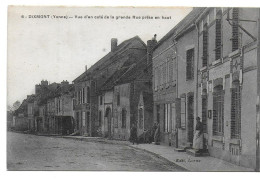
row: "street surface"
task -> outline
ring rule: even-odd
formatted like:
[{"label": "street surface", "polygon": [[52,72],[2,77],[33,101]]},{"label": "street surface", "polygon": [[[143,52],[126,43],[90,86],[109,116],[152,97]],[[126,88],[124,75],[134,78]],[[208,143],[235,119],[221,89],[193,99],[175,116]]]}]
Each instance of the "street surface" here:
[{"label": "street surface", "polygon": [[39,136],[27,134],[23,134],[11,132],[7,132],[7,169],[10,170],[73,170],[106,171],[183,171],[183,169],[166,160],[148,152],[130,147],[126,145],[108,143],[97,141],[84,141],[69,139],[51,137]]}]

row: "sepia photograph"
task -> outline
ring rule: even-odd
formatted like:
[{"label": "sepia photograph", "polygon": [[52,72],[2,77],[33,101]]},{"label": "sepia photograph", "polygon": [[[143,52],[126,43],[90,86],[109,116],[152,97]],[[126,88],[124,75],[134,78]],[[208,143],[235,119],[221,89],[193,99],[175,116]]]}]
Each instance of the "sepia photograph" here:
[{"label": "sepia photograph", "polygon": [[6,160],[7,171],[75,171],[188,172],[260,172],[259,128],[260,122],[260,8],[244,7],[119,7],[102,6],[97,7],[77,6],[31,6],[9,5],[7,17],[7,87]]}]

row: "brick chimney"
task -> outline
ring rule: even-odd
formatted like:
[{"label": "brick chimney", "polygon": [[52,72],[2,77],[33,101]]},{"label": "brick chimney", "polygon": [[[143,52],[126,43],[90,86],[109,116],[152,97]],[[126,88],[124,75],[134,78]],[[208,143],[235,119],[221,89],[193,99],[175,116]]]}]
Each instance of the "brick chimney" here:
[{"label": "brick chimney", "polygon": [[147,43],[147,64],[148,66],[151,62],[152,64],[153,49],[156,45],[157,44],[156,35],[157,37],[156,33],[153,38],[151,39],[153,40],[148,40]]},{"label": "brick chimney", "polygon": [[119,41],[115,38],[112,38],[111,41],[111,52],[114,52],[116,50],[117,46],[117,41]]}]

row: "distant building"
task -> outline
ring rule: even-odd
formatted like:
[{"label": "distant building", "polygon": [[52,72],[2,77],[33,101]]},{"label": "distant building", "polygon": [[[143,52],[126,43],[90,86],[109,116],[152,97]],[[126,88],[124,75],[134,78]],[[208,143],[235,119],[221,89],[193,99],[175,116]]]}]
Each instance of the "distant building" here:
[{"label": "distant building", "polygon": [[[150,53],[155,45],[157,40],[149,40],[147,47],[146,54],[131,62],[128,61],[109,78],[100,89],[99,100],[99,120],[101,123],[101,129],[103,136],[107,136],[112,138],[124,140],[128,140],[130,136],[130,129],[132,125],[139,127],[138,133],[139,135],[150,128],[153,122],[152,117],[152,110],[148,110],[149,108],[147,103],[146,94],[152,93],[152,57]],[[138,108],[144,109],[145,104],[145,115],[144,117],[144,112],[140,110],[140,115],[138,112]],[[151,95],[149,101],[152,102],[152,97]],[[143,93],[146,96],[143,99]],[[139,125],[140,124],[145,124],[146,125]],[[144,119],[145,116],[145,123],[144,123]],[[145,103],[143,101],[145,98]],[[146,122],[149,120],[151,122]]]},{"label": "distant building", "polygon": [[[86,70],[83,74],[78,77],[73,81],[75,86],[75,97],[74,114],[76,121],[76,125],[81,135],[94,136],[100,135],[101,125],[99,118],[98,103],[104,99],[98,100],[98,90],[105,82],[109,78],[127,61],[129,62],[134,61],[141,56],[143,56],[146,52],[145,53],[146,46],[140,38],[136,36],[117,45],[117,39],[111,39],[111,52],[110,52],[102,58],[90,68]],[[104,110],[101,115],[105,116],[104,115]]]}]

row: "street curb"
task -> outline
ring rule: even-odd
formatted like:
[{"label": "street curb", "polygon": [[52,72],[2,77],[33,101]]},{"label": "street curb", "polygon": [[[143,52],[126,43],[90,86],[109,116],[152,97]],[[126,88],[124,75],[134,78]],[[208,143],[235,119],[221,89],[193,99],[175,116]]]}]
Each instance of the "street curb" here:
[{"label": "street curb", "polygon": [[157,157],[165,160],[172,164],[176,165],[177,166],[181,169],[185,171],[180,171],[183,172],[189,172],[189,170],[183,167],[172,161],[171,161],[168,159],[164,157],[159,154],[155,153],[145,149],[139,148],[134,146],[128,145],[129,147],[142,151],[144,151],[151,154],[156,156]]}]

